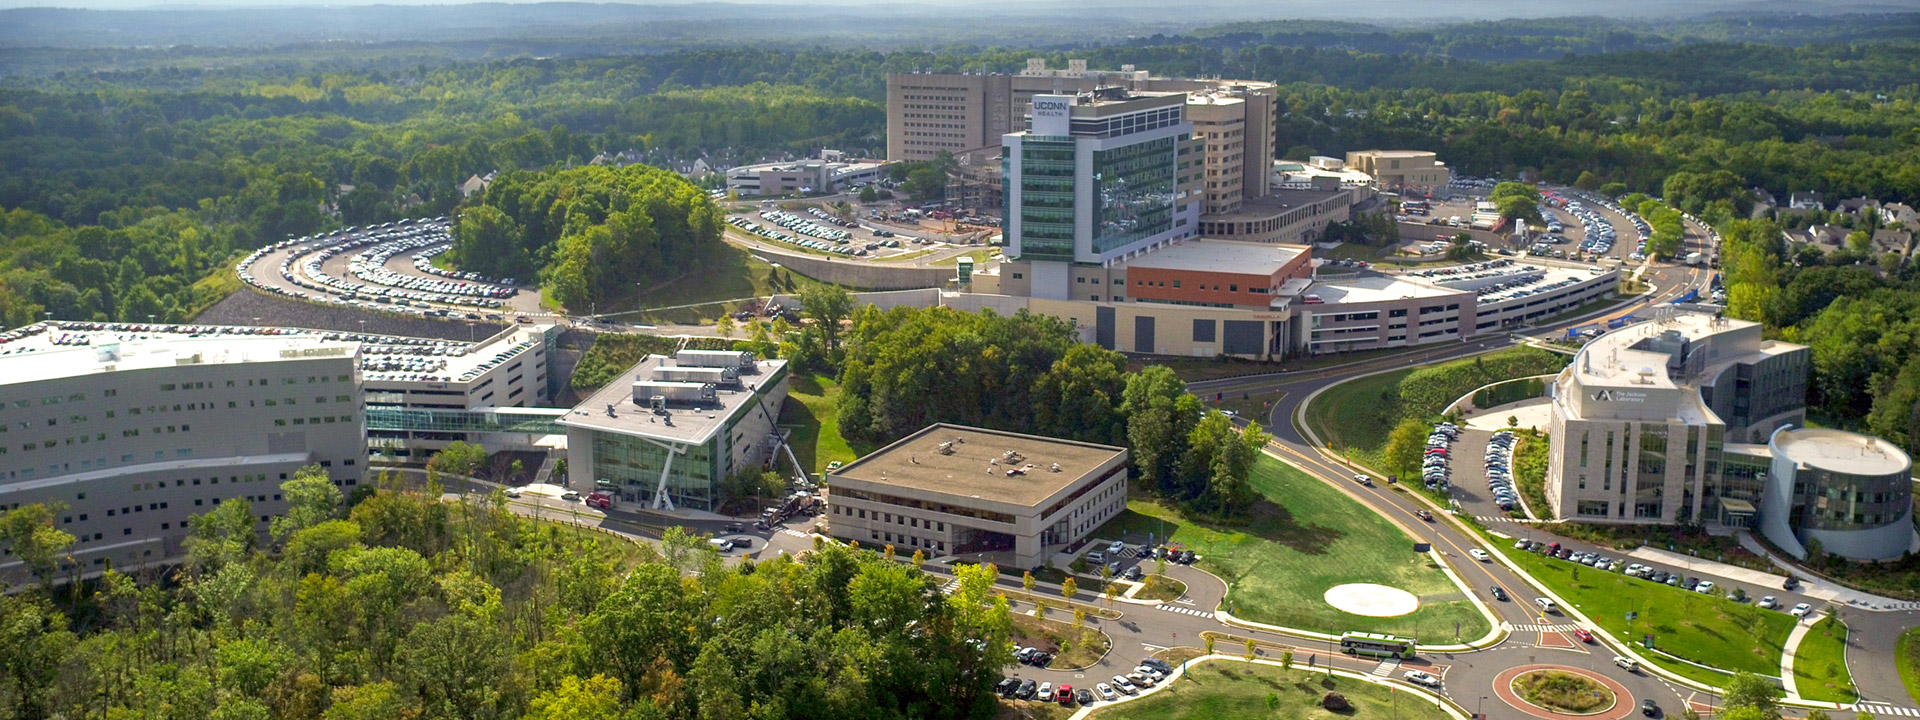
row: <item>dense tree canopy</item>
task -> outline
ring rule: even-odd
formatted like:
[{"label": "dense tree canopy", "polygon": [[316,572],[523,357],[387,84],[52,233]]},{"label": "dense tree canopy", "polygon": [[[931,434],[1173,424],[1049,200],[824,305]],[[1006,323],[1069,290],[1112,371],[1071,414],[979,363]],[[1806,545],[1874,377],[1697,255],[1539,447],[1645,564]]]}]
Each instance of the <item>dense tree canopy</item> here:
[{"label": "dense tree canopy", "polygon": [[[960,587],[943,595],[938,580],[874,553],[824,543],[811,555],[728,566],[695,536],[678,543],[679,567],[647,548],[597,533],[586,535],[512,515],[499,499],[459,504],[383,486],[343,512],[296,479],[285,490],[311,497],[274,532],[285,541],[249,549],[255,523],[244,501],[232,500],[194,520],[192,559],[170,582],[113,573],[74,592],[0,594],[0,714],[9,717],[130,717],[188,720],[265,717],[319,720],[575,718],[985,718],[995,707],[990,689],[1008,658],[1011,627],[1006,601],[991,594],[992,567],[959,567]],[[49,524],[34,504],[0,514],[0,526]],[[0,542],[22,551],[24,538],[12,533]]]},{"label": "dense tree canopy", "polygon": [[673,278],[718,259],[724,247],[720,239],[723,216],[704,191],[671,172],[643,165],[620,167],[588,166],[544,172],[508,172],[488,187],[479,203],[462,208],[452,232],[456,241],[450,255],[463,268],[501,277],[528,277],[537,273],[554,299],[577,311],[635,284],[653,284]]}]

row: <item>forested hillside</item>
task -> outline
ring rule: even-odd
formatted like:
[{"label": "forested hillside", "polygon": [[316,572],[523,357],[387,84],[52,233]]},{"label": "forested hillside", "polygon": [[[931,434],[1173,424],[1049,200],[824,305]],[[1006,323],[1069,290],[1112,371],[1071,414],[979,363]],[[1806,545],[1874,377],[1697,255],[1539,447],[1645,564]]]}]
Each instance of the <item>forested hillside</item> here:
[{"label": "forested hillside", "polygon": [[454,244],[450,255],[462,268],[497,277],[529,277],[537,274],[552,297],[569,308],[580,309],[635,284],[649,284],[671,279],[717,261],[726,248],[721,241],[722,214],[705,192],[672,172],[642,165],[617,168],[591,166],[546,172],[510,172],[498,178],[478,201],[461,208],[452,229]]},{"label": "forested hillside", "polygon": [[[991,596],[992,566],[956,568],[961,582],[949,596],[920,569],[865,551],[826,546],[807,556],[728,566],[699,538],[669,529],[661,552],[619,537],[522,518],[506,510],[503,499],[442,503],[437,489],[418,494],[385,487],[344,501],[323,473],[302,474],[282,487],[293,505],[264,545],[255,543],[255,517],[244,500],[232,499],[194,520],[186,564],[169,570],[166,582],[114,573],[80,587],[26,588],[0,597],[0,716],[11,718],[91,717],[160,720],[491,720],[649,720],[667,718],[978,718],[993,712],[991,686],[1009,659],[1010,622],[1006,600]],[[23,557],[30,545],[59,552],[58,532],[37,505],[0,513],[1,540]]]}]

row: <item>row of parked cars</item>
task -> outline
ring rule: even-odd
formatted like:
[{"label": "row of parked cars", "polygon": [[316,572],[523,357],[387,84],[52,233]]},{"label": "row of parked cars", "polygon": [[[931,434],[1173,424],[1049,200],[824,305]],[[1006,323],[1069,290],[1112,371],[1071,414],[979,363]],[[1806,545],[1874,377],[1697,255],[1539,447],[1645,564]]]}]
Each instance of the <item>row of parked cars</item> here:
[{"label": "row of parked cars", "polygon": [[[1091,689],[1083,686],[1077,689],[1064,683],[1056,687],[1050,682],[1038,682],[1032,679],[1004,678],[996,685],[996,692],[1006,698],[1085,706],[1098,701],[1115,701],[1123,694],[1134,695],[1163,681],[1174,671],[1171,665],[1156,658],[1147,658],[1129,673],[1114,676],[1107,682],[1099,682]],[[1016,648],[1017,656],[1022,648]]]},{"label": "row of parked cars", "polygon": [[[845,238],[834,240],[810,239],[793,235],[768,227],[763,226],[741,217],[735,217],[728,220],[730,224],[765,238],[823,252],[852,256],[864,256],[868,254],[868,249],[847,245]],[[898,240],[887,241],[891,246],[898,247]]]},{"label": "row of parked cars", "polygon": [[[453,291],[464,283],[403,276],[380,269],[407,283],[419,282],[424,289],[364,283],[330,276],[321,270],[321,263],[337,254],[357,248],[411,240],[429,235],[448,243],[445,217],[382,224],[364,229],[348,228],[325,234],[287,240],[253,252],[235,267],[243,282],[270,293],[331,304],[399,312],[412,315],[467,319],[467,312],[456,315],[443,308],[434,308],[434,303],[499,309],[503,304],[499,298],[514,294],[510,287],[506,292],[486,291],[481,296],[465,295]],[[292,290],[267,284],[251,274],[251,266],[271,252],[289,251],[277,269],[285,282],[305,290]],[[294,272],[296,261],[300,261],[299,272]],[[480,314],[472,314],[471,319],[481,319]],[[486,319],[501,319],[496,313]]]},{"label": "row of parked cars", "polygon": [[764,210],[760,212],[762,219],[788,230],[819,239],[837,242],[845,242],[851,235],[843,230],[827,227],[802,217],[779,210]]},{"label": "row of parked cars", "polygon": [[1485,463],[1488,488],[1496,504],[1504,511],[1511,511],[1518,501],[1518,497],[1514,488],[1512,460],[1516,438],[1513,432],[1508,430],[1502,430],[1491,436],[1485,455]]},{"label": "row of parked cars", "polygon": [[[387,238],[354,256],[349,263],[349,273],[369,283],[385,286],[438,294],[504,299],[517,294],[517,288],[505,285],[428,275],[409,275],[388,270],[385,263],[395,255],[410,251],[421,251],[413,254],[412,263],[416,270],[441,270],[430,263],[431,255],[422,255],[424,251],[443,252],[451,247],[452,239],[443,227],[420,227],[400,236]],[[323,251],[322,258],[331,255],[335,251]]]},{"label": "row of parked cars", "polygon": [[[1663,570],[1639,563],[1630,563],[1588,551],[1577,551],[1563,547],[1557,542],[1545,543],[1519,539],[1513,547],[1518,550],[1538,552],[1544,556],[1581,564],[1599,570],[1620,573],[1645,580],[1707,595],[1715,594],[1719,587],[1714,581]],[[1756,604],[1762,609],[1780,609],[1777,597],[1769,595],[1760,598]],[[1742,588],[1725,592],[1726,599],[1738,602],[1751,601]],[[1788,612],[1796,617],[1804,616],[1813,610],[1808,603],[1798,603]],[[1797,587],[1797,583],[1789,581],[1788,589]]]},{"label": "row of parked cars", "polygon": [[1422,472],[1426,487],[1431,490],[1446,490],[1450,485],[1450,477],[1449,454],[1451,445],[1457,438],[1460,431],[1457,425],[1450,422],[1443,422],[1436,425],[1430,432],[1427,442]]}]

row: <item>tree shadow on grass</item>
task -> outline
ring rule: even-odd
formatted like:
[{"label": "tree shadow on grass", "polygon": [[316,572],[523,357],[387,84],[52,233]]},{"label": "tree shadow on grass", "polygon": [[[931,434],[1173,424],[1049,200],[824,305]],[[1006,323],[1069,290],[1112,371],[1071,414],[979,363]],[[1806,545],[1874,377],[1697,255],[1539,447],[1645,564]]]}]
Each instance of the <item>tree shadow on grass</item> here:
[{"label": "tree shadow on grass", "polygon": [[1330,527],[1306,524],[1298,520],[1291,510],[1263,497],[1257,500],[1248,508],[1245,521],[1235,529],[1283,546],[1305,555],[1325,555],[1331,546],[1347,534],[1343,531]]}]

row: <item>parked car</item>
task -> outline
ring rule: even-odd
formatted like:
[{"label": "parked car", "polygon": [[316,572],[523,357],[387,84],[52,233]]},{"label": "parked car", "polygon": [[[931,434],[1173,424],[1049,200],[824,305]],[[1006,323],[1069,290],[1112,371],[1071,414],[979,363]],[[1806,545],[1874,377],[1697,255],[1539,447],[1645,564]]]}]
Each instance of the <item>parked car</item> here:
[{"label": "parked car", "polygon": [[1776,609],[1778,606],[1778,602],[1775,596],[1768,595],[1763,597],[1758,603],[1758,607],[1765,609]]},{"label": "parked car", "polygon": [[1103,701],[1112,701],[1116,700],[1118,696],[1114,689],[1107,683],[1098,683],[1095,688]]},{"label": "parked car", "polygon": [[1797,603],[1790,611],[1790,614],[1795,617],[1804,617],[1811,613],[1812,607],[1807,603]]},{"label": "parked car", "polygon": [[1089,705],[1094,702],[1094,694],[1088,689],[1084,687],[1077,689],[1074,696],[1074,701],[1083,706]]}]

